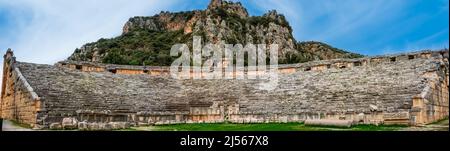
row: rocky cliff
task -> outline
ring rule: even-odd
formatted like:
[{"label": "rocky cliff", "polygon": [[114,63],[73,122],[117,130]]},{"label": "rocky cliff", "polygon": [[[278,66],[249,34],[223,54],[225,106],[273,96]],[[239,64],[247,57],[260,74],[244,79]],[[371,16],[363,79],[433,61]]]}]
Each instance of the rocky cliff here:
[{"label": "rocky cliff", "polygon": [[232,44],[245,44],[249,43],[258,44],[263,43],[272,44],[274,43],[279,45],[280,63],[294,63],[325,59],[362,57],[361,55],[355,54],[340,50],[319,42],[306,42],[298,43],[294,38],[292,34],[292,30],[284,15],[280,14],[275,11],[270,11],[262,16],[250,16],[245,8],[238,1],[237,3],[219,0],[212,0],[210,4],[206,10],[199,10],[175,13],[165,12],[149,17],[134,17],[130,19],[123,28],[123,34],[118,37],[110,39],[101,39],[96,42],[87,44],[76,50],[68,60],[98,62],[116,64],[143,65],[170,65],[175,58],[169,56],[170,48],[177,43],[185,43],[192,47],[192,42],[193,36],[201,36],[203,39],[203,43],[218,43],[222,42]]}]

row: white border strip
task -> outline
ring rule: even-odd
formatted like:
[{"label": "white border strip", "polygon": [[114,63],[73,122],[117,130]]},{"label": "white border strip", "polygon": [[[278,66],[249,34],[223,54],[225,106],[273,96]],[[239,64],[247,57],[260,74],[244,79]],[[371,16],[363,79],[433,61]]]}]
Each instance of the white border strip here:
[{"label": "white border strip", "polygon": [[34,100],[38,100],[40,99],[38,95],[36,94],[31,86],[27,81],[20,71],[19,68],[15,67],[14,66],[16,73],[17,73],[19,78],[24,84],[26,88],[31,94],[32,99]]}]

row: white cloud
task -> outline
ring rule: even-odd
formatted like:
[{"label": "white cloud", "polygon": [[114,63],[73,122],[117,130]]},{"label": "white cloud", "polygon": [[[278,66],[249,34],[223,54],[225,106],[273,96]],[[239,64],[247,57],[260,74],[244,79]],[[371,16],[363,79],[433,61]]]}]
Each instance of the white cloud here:
[{"label": "white cloud", "polygon": [[124,24],[131,16],[147,16],[155,14],[180,0],[167,0],[163,1],[157,0],[74,0],[71,1],[67,0],[16,0],[12,1],[8,0],[1,0],[0,5],[5,6],[12,11],[11,15],[18,15],[11,18],[18,18],[12,21],[17,26],[13,30],[15,31],[13,37],[15,38],[14,42],[7,45],[14,50],[18,60],[22,61],[38,63],[52,64],[58,61],[66,59],[73,51],[74,49],[79,47],[86,43],[95,41],[102,37],[109,38],[119,35]]},{"label": "white cloud", "polygon": [[[88,42],[92,42],[102,38],[110,38],[119,35],[124,24],[131,16],[147,16],[152,15],[166,9],[182,0],[78,0],[0,0],[0,7],[7,8],[10,12],[7,21],[15,27],[9,27],[6,33],[1,33],[2,38],[0,44],[1,48],[0,53],[4,54],[7,48],[12,48],[18,61],[46,64],[51,64],[66,59],[77,48]],[[0,62],[3,62],[3,57],[1,57]],[[1,74],[3,69],[0,69]]]},{"label": "white cloud", "polygon": [[345,35],[352,34],[356,31],[364,31],[363,28],[395,19],[404,6],[408,4],[401,0],[391,1],[393,0],[373,0],[369,1],[353,0],[336,0],[318,1],[302,0],[298,1],[284,0],[269,0],[263,4],[258,0],[252,0],[253,4],[261,9],[267,10],[270,9],[275,9],[287,16],[294,28],[294,31],[298,40],[309,40],[332,41],[340,38]]}]

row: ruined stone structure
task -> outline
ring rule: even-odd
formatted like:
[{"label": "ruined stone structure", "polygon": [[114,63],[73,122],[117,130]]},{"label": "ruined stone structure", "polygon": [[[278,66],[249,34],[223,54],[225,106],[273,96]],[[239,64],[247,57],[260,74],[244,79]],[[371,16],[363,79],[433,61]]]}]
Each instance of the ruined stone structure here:
[{"label": "ruined stone structure", "polygon": [[108,129],[119,129],[134,125],[139,126],[156,124],[232,122],[237,123],[300,122],[310,119],[350,120],[358,124],[397,124],[418,125],[432,122],[447,117],[449,113],[449,93],[448,50],[438,51],[426,51],[414,53],[356,59],[343,59],[320,61],[289,65],[281,65],[279,69],[279,85],[275,90],[265,91],[257,88],[258,80],[179,80],[171,78],[168,67],[125,66],[84,62],[63,61],[53,65],[43,65],[16,61],[12,51],[8,50],[4,57],[3,78],[0,108],[2,117],[31,125],[36,128],[46,129],[51,128]]}]

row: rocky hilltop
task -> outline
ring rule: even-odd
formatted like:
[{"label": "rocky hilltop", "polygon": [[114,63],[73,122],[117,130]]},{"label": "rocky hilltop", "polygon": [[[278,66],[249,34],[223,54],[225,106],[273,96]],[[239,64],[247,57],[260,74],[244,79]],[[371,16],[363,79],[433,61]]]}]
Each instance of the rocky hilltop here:
[{"label": "rocky hilltop", "polygon": [[219,0],[212,0],[206,10],[197,10],[177,13],[165,12],[149,17],[133,17],[124,25],[122,35],[115,38],[107,39],[101,39],[96,42],[87,44],[76,50],[67,60],[80,61],[87,61],[101,63],[135,65],[152,65],[165,66],[170,65],[175,58],[170,57],[170,49],[174,44],[181,43],[185,43],[192,47],[192,42],[193,36],[202,36],[203,43],[218,43],[222,42],[232,44],[245,44],[250,43],[257,44],[264,43],[271,44],[275,43],[279,45],[280,63],[297,63],[315,60],[342,58],[354,58],[361,57],[361,55],[344,51],[319,42],[298,42],[293,38],[292,29],[284,15],[280,14],[275,11],[271,11],[261,16],[250,16],[245,8],[238,2],[231,2]]}]

